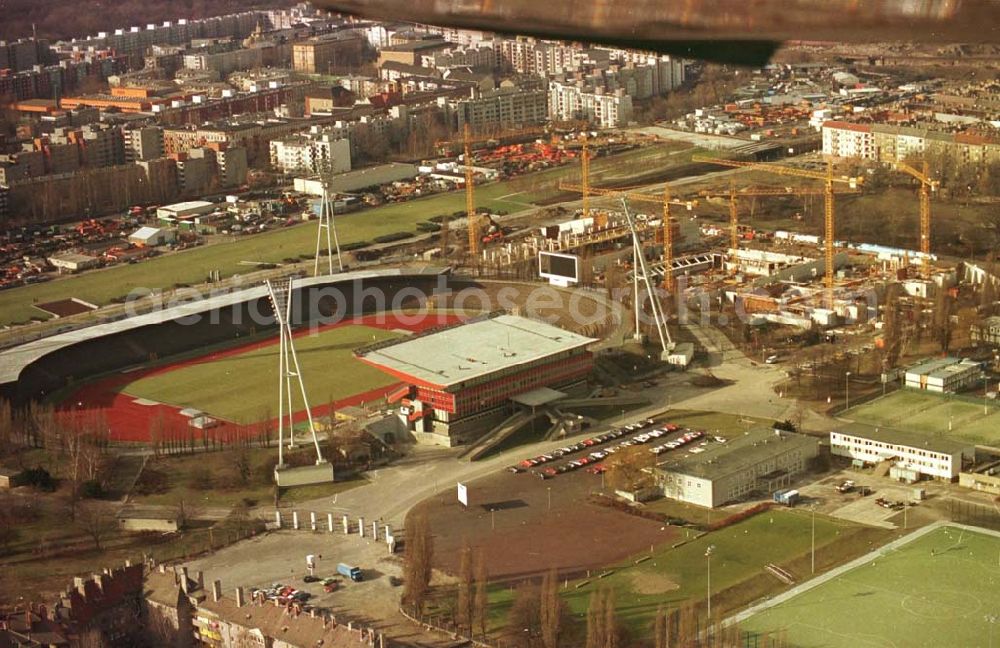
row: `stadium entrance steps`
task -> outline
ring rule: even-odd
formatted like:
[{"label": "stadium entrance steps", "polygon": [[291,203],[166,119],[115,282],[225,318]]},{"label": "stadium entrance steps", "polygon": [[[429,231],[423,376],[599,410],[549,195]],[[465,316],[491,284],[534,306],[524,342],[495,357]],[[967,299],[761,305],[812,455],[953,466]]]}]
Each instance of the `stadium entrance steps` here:
[{"label": "stadium entrance steps", "polygon": [[468,449],[459,456],[467,457],[469,461],[475,461],[486,455],[504,441],[535,421],[538,417],[546,417],[547,413],[543,411],[534,414],[526,411],[520,411],[511,416],[481,438]]}]

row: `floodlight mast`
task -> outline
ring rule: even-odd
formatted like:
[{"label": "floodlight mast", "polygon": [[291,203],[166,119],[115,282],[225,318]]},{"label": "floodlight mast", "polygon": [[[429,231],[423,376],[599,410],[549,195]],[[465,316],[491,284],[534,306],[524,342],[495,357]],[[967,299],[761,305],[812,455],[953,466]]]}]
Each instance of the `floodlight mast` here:
[{"label": "floodlight mast", "polygon": [[[635,227],[635,223],[629,210],[627,198],[623,197],[622,202],[625,218],[631,233],[639,267],[632,269],[634,273],[641,268],[643,284],[645,284],[650,300],[651,309],[662,349],[661,359],[665,360],[670,353],[675,348],[675,344],[671,338],[658,296],[650,279],[649,270],[642,249],[639,235]],[[637,290],[635,298],[636,319],[638,325],[639,313],[641,304]]]},{"label": "floodlight mast", "polygon": [[[329,178],[321,174],[322,182],[322,189],[321,206],[317,230],[316,248],[314,262],[314,276],[320,276],[320,263],[322,240],[325,233],[327,256],[327,275],[333,275],[333,254],[335,248],[338,261],[339,272],[343,272],[343,263],[339,243],[339,239],[335,228],[333,216],[333,207],[330,201],[329,190]],[[331,245],[331,229],[333,241]]]},{"label": "floodlight mast", "polygon": [[292,294],[294,278],[273,282],[269,279],[266,283],[275,316],[279,325],[279,374],[278,383],[279,405],[278,428],[279,467],[284,467],[284,440],[285,422],[284,413],[287,405],[288,419],[289,448],[294,447],[294,411],[292,385],[292,377],[297,380],[317,457],[316,464],[324,463],[314,424],[290,327]]}]

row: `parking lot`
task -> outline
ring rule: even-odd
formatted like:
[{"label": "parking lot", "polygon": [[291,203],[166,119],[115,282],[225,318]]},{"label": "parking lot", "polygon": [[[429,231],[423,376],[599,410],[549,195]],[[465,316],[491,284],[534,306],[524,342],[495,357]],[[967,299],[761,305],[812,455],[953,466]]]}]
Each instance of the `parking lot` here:
[{"label": "parking lot", "polygon": [[[932,515],[930,508],[947,493],[944,483],[924,482],[913,485],[898,483],[887,478],[877,477],[865,472],[852,470],[844,470],[799,488],[805,506],[815,506],[818,512],[854,522],[891,529],[899,528],[904,525],[903,507],[888,508],[879,505],[876,500],[883,499],[893,503],[900,502],[906,507],[907,527]],[[855,487],[848,492],[838,492],[837,486],[848,480],[855,482]],[[919,502],[915,495],[916,489],[924,489],[927,498]]]},{"label": "parking lot", "polygon": [[[374,628],[397,640],[420,637],[427,643],[428,637],[415,628],[398,613],[399,588],[397,579],[402,575],[401,555],[389,555],[385,542],[337,532],[279,531],[253,538],[188,563],[189,570],[204,570],[206,582],[222,578],[223,593],[230,597],[237,586],[243,586],[250,600],[251,589],[271,590],[276,584],[291,587],[310,595],[304,602],[308,605]],[[337,565],[342,562],[357,566],[362,570],[363,580],[357,583],[337,573]],[[311,584],[303,580],[308,573],[305,560],[309,554],[316,556],[315,574],[320,580]],[[337,580],[337,589],[325,593],[322,580],[331,577]]]}]

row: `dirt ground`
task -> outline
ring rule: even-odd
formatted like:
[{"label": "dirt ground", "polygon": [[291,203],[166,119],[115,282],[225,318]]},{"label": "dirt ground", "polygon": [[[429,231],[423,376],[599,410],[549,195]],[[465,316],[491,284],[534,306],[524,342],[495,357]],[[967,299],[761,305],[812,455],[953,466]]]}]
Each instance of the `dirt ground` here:
[{"label": "dirt ground", "polygon": [[449,490],[423,502],[419,507],[427,511],[432,528],[447,531],[435,534],[435,567],[451,573],[457,572],[461,549],[467,541],[472,548],[484,550],[491,579],[509,580],[543,572],[554,567],[563,575],[581,574],[590,569],[597,569],[677,537],[675,528],[586,502],[587,494],[601,490],[601,477],[581,470],[544,481],[529,473],[499,472],[468,484],[470,504],[467,508],[458,502],[456,492]]}]

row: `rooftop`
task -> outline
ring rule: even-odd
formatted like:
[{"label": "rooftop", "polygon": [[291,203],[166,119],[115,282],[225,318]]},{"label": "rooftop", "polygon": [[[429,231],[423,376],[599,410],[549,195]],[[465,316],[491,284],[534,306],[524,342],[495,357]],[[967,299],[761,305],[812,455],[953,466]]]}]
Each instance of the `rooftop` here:
[{"label": "rooftop", "polygon": [[972,449],[973,445],[946,438],[885,427],[878,427],[860,423],[852,423],[837,429],[839,433],[906,447],[923,449],[945,454],[954,454]]},{"label": "rooftop", "polygon": [[[802,447],[818,445],[819,441],[816,437],[782,431],[778,433],[769,427],[757,427],[742,435],[729,438],[726,443],[710,442],[706,445],[695,444],[666,454],[664,460],[657,462],[658,470],[674,472],[710,479],[717,479],[754,466],[776,453]],[[701,453],[692,453],[691,449],[704,448]]]},{"label": "rooftop", "polygon": [[441,387],[449,387],[499,371],[527,364],[557,353],[583,347],[597,341],[539,321],[511,315],[499,316],[470,322],[444,330],[357,352],[360,358],[394,374],[402,374],[423,382]]},{"label": "rooftop", "polygon": [[953,357],[947,357],[943,358],[933,358],[924,360],[906,369],[906,374],[911,375],[925,376],[943,379],[955,374],[979,367],[979,363],[966,359],[961,359]]}]

